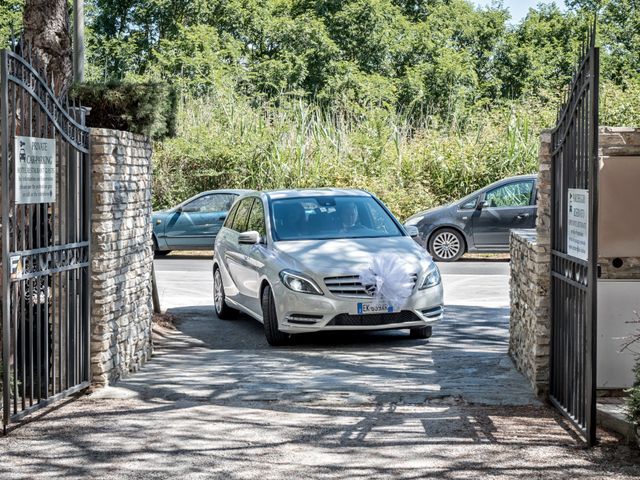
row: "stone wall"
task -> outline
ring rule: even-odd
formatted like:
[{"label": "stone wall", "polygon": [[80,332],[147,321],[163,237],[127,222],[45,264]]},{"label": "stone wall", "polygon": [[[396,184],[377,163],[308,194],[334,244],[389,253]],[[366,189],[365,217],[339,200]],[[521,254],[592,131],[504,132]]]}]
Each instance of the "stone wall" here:
[{"label": "stone wall", "polygon": [[103,129],[91,129],[91,146],[93,169],[92,247],[92,310],[91,355],[92,383],[97,386],[104,386],[139,368],[152,355],[151,326],[152,317],[151,272],[153,260],[151,210],[151,145],[145,137],[125,132]]},{"label": "stone wall", "polygon": [[[541,133],[539,156],[537,214],[536,229],[512,231],[510,242],[511,254],[511,304],[509,352],[519,370],[527,377],[537,394],[544,395],[548,390],[549,368],[550,312],[550,283],[551,173],[551,134],[549,130]],[[640,129],[613,127],[601,127],[599,134],[599,155],[601,165],[609,159],[637,157],[640,162]],[[616,257],[600,256],[598,262],[601,279],[623,279],[640,278],[640,256],[626,256]],[[603,212],[601,207],[599,227],[601,231],[604,215],[623,215],[622,212]]]},{"label": "stone wall", "polygon": [[512,230],[510,239],[511,261],[510,294],[511,300],[509,352],[519,370],[526,376],[537,395],[545,395],[548,389],[549,372],[550,308],[549,290],[550,286],[550,245],[551,205],[551,131],[544,131],[541,135],[539,154],[538,188],[536,229],[527,230]]},{"label": "stone wall", "polygon": [[511,275],[510,280],[511,314],[509,352],[519,370],[525,374],[536,394],[543,395],[547,390],[549,378],[549,338],[550,334],[549,315],[549,278],[546,274],[549,269],[549,254],[537,243],[535,229],[529,230],[513,230],[511,236]]}]

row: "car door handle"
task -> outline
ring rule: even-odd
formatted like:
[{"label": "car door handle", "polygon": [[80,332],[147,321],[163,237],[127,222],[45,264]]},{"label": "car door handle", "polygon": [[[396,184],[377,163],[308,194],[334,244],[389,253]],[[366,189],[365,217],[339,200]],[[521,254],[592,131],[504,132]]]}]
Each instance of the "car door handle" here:
[{"label": "car door handle", "polygon": [[521,213],[516,216],[517,219],[522,219],[527,218],[531,215],[528,213]]}]

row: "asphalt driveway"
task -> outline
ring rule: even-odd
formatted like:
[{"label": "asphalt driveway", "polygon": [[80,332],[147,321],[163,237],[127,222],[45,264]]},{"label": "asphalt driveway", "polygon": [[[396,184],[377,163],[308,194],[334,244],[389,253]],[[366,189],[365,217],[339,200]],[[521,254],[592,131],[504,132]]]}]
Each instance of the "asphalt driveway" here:
[{"label": "asphalt driveway", "polygon": [[307,335],[292,347],[277,349],[268,347],[260,324],[245,316],[227,322],[216,319],[211,304],[211,263],[209,259],[171,257],[155,262],[164,306],[180,318],[179,331],[157,337],[155,357],[139,372],[114,386],[65,404],[0,440],[0,478],[78,477],[115,478],[165,478],[170,477],[244,479],[315,478],[407,478],[639,478],[640,470],[635,451],[614,446],[614,439],[602,433],[603,446],[585,451],[567,423],[532,396],[526,381],[515,369],[506,353],[508,338],[508,264],[503,262],[467,262],[443,266],[447,315],[430,340],[411,340],[406,332]]}]

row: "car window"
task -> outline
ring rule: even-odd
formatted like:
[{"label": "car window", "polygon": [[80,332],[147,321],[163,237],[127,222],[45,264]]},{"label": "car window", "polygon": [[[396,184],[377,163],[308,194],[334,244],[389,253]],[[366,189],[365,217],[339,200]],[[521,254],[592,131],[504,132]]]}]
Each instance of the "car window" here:
[{"label": "car window", "polygon": [[518,207],[530,205],[531,196],[534,183],[532,179],[527,181],[513,182],[488,191],[485,196],[485,201],[488,207]]},{"label": "car window", "polygon": [[232,229],[233,228],[232,226],[236,211],[237,211],[239,204],[240,203],[236,203],[229,212],[227,216],[223,225],[224,227]]},{"label": "car window", "polygon": [[463,204],[458,208],[466,210],[475,209],[477,205],[478,197],[474,197]]},{"label": "car window", "polygon": [[185,205],[185,206],[194,211],[203,213],[214,212],[225,212],[229,210],[237,197],[235,194],[210,194],[201,196]]},{"label": "car window", "polygon": [[266,234],[265,219],[263,204],[260,199],[256,198],[250,213],[247,229],[249,231],[258,231],[263,238]]},{"label": "car window", "polygon": [[404,235],[393,219],[387,212],[374,198],[365,196],[322,196],[318,197],[303,197],[275,200],[270,203],[273,234],[274,239],[281,240],[323,239],[344,238],[357,238],[399,236]]},{"label": "car window", "polygon": [[247,197],[249,198],[242,199],[239,204],[232,224],[232,229],[238,232],[243,232],[247,231],[247,225],[251,208],[255,197]]}]

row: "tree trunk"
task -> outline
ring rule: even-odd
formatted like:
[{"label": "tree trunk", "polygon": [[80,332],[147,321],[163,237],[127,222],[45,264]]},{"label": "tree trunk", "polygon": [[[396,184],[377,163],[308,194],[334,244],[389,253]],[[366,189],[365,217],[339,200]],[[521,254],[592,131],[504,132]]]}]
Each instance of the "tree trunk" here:
[{"label": "tree trunk", "polygon": [[72,84],[72,44],[70,32],[70,21],[67,0],[26,0],[23,12],[24,39],[30,44],[32,49],[31,53],[45,68],[49,81],[53,80],[55,87],[54,91],[59,96],[65,93]]}]

